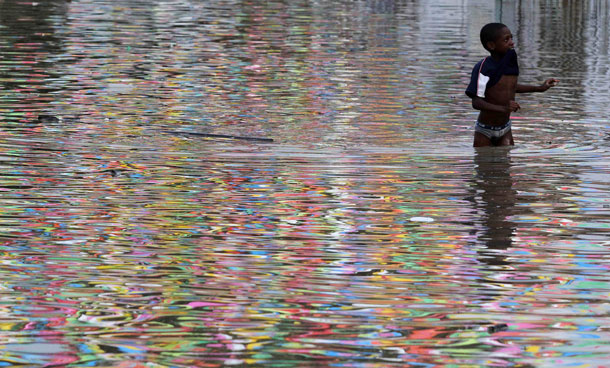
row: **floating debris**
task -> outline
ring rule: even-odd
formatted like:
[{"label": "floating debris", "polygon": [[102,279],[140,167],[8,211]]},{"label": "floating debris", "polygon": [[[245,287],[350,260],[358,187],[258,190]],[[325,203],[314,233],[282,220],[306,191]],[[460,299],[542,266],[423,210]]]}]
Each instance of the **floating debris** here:
[{"label": "floating debris", "polygon": [[195,132],[173,131],[165,130],[162,132],[177,135],[185,135],[202,137],[207,138],[231,139],[240,140],[244,140],[264,142],[274,142],[273,138],[250,137],[246,136],[241,136],[220,134],[203,133]]},{"label": "floating debris", "polygon": [[488,327],[487,330],[490,334],[494,333],[508,330],[508,325],[505,323],[500,323]]},{"label": "floating debris", "polygon": [[430,217],[411,217],[409,220],[413,222],[434,222],[434,219]]}]

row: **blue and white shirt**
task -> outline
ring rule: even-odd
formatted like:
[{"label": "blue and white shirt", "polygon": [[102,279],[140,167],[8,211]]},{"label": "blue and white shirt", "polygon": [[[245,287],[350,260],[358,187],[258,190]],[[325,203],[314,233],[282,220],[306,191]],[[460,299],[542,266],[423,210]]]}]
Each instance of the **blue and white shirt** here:
[{"label": "blue and white shirt", "polygon": [[485,93],[486,89],[491,87],[499,81],[503,75],[519,75],[519,70],[516,51],[511,48],[500,61],[496,61],[491,57],[487,57],[477,63],[473,69],[470,82],[465,92],[469,97],[473,98],[477,96],[481,98],[485,98]]}]

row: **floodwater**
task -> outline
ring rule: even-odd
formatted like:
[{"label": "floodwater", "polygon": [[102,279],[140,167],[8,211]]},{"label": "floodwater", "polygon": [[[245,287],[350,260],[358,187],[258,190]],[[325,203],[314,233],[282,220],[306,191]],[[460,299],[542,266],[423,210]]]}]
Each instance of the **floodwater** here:
[{"label": "floodwater", "polygon": [[[330,1],[146,0],[0,0],[0,366],[76,367],[393,367],[603,367],[610,357],[610,165],[608,144],[610,140],[610,2],[606,0],[569,1],[408,0]],[[472,66],[485,55],[477,37],[481,25],[500,19],[512,28],[520,57],[522,83],[535,84],[554,76],[562,82],[546,93],[517,96],[523,109],[514,115],[515,148],[472,149],[472,127],[476,115],[464,93]],[[200,136],[184,132],[271,138],[273,142]]]}]

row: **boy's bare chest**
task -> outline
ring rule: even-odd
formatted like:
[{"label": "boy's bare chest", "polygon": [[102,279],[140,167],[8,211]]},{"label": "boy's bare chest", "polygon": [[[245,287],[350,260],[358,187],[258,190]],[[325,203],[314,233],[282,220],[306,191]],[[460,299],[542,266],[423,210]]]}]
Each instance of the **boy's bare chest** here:
[{"label": "boy's bare chest", "polygon": [[490,100],[494,100],[500,102],[504,102],[509,100],[514,99],[517,83],[518,76],[514,75],[503,75],[497,83],[493,87],[489,88],[486,94]]}]

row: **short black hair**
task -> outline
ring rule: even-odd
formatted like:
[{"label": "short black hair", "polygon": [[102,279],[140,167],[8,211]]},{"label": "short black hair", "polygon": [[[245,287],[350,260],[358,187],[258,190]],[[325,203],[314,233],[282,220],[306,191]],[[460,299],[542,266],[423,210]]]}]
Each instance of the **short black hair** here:
[{"label": "short black hair", "polygon": [[480,32],[480,36],[481,42],[484,48],[489,51],[486,44],[490,41],[495,41],[499,37],[499,33],[503,28],[507,28],[506,24],[498,23],[489,23],[482,27]]}]

